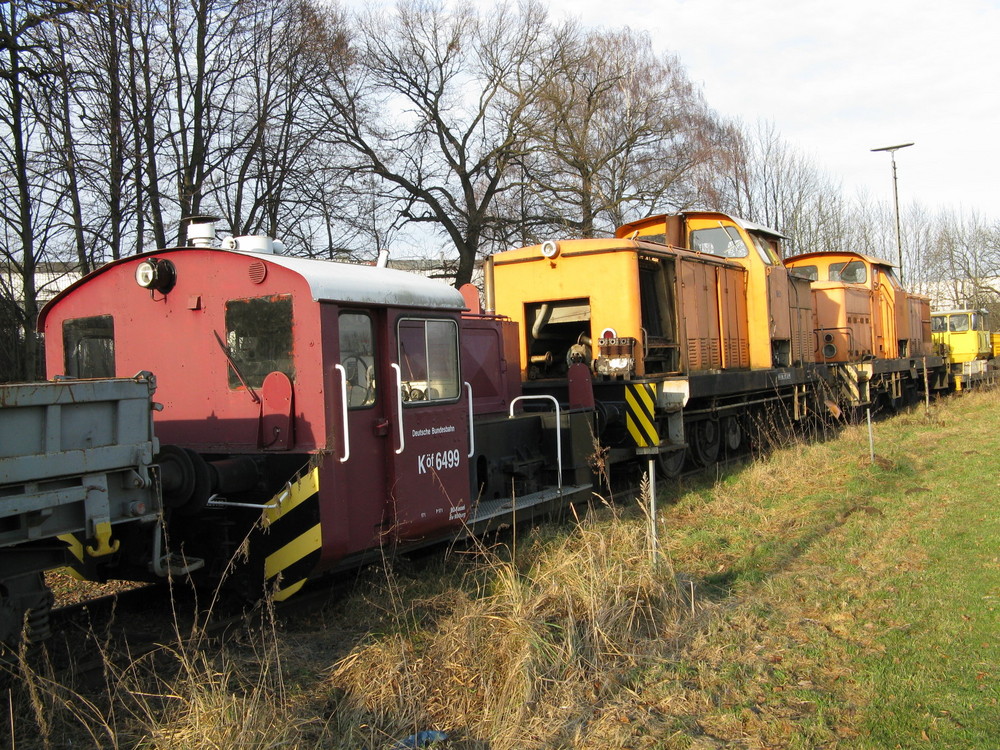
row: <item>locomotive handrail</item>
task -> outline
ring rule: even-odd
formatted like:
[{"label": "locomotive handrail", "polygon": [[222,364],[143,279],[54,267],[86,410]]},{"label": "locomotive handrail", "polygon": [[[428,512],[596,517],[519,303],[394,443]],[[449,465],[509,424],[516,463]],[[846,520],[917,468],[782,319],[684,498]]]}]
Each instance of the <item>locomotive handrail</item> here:
[{"label": "locomotive handrail", "polygon": [[470,449],[467,457],[471,459],[475,453],[474,419],[473,418],[473,390],[471,384],[467,381],[463,381],[463,385],[468,388],[469,425],[469,431]]},{"label": "locomotive handrail", "polygon": [[348,382],[346,370],[343,365],[338,363],[334,365],[341,375],[341,396],[343,412],[342,413],[342,425],[344,445],[344,455],[338,459],[342,463],[346,463],[350,456],[349,423],[348,418],[349,407],[348,402],[347,386]]},{"label": "locomotive handrail", "polygon": [[397,389],[397,407],[398,421],[399,447],[395,450],[395,454],[399,455],[404,451],[405,445],[405,438],[403,420],[403,405],[402,386],[401,367],[396,363],[389,364],[395,372]]},{"label": "locomotive handrail", "polygon": [[514,414],[514,407],[517,402],[524,400],[549,400],[555,405],[556,421],[557,459],[557,482],[558,490],[561,494],[562,488],[562,467],[561,414],[559,402],[554,396],[546,394],[538,394],[536,395],[524,395],[516,397],[511,401],[509,409],[509,418],[513,418]]}]

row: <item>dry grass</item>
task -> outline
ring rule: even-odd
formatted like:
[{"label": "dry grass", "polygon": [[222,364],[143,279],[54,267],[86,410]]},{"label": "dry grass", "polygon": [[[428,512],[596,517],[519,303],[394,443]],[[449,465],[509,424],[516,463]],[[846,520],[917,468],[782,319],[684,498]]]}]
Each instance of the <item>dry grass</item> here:
[{"label": "dry grass", "polygon": [[[639,521],[605,524],[585,519],[560,541],[551,545],[536,543],[511,555],[508,550],[480,550],[480,563],[470,576],[475,582],[470,591],[449,603],[449,612],[432,628],[372,640],[335,665],[329,676],[330,685],[344,692],[344,702],[368,717],[364,723],[383,726],[387,735],[404,734],[410,728],[438,727],[495,749],[554,746],[567,741],[593,714],[597,705],[627,688],[627,675],[660,655],[663,641],[676,635],[682,609],[668,564],[651,560],[645,526]],[[373,687],[372,675],[381,676]]]}]

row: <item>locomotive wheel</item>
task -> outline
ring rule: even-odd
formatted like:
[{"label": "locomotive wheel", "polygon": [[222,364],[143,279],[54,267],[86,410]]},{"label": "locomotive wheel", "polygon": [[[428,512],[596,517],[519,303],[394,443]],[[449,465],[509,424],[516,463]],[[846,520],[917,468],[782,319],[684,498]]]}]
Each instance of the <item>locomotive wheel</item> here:
[{"label": "locomotive wheel", "polygon": [[684,448],[667,453],[660,453],[657,457],[657,468],[666,478],[673,479],[679,476],[683,468],[687,452]]},{"label": "locomotive wheel", "polygon": [[693,425],[694,438],[691,444],[693,457],[700,466],[707,467],[716,461],[719,455],[722,439],[722,433],[718,420],[712,419],[706,419]]},{"label": "locomotive wheel", "polygon": [[734,416],[730,416],[723,419],[723,432],[727,449],[731,453],[735,452],[740,449],[743,443],[743,430],[738,418]]}]

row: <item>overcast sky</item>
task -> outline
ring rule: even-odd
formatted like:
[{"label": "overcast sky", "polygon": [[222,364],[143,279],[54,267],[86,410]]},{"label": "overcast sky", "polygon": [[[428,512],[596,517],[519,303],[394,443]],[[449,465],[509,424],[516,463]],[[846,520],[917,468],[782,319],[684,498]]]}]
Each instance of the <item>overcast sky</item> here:
[{"label": "overcast sky", "polygon": [[[658,49],[676,52],[693,82],[701,85],[710,106],[723,116],[772,122],[788,143],[843,185],[847,198],[862,192],[875,199],[892,200],[892,174],[889,154],[870,152],[872,148],[915,142],[896,154],[901,205],[916,201],[926,208],[976,211],[983,219],[1000,219],[1000,28],[1000,1],[996,0],[716,0],[548,0],[553,19],[568,14],[591,26],[626,26],[650,31]],[[493,3],[477,0],[481,10]]]}]

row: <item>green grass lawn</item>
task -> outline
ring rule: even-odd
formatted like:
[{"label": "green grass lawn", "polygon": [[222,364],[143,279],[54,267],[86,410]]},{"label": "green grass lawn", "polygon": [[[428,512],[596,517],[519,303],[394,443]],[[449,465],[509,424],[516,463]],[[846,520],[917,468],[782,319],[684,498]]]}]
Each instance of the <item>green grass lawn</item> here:
[{"label": "green grass lawn", "polygon": [[[722,577],[728,582],[707,628],[695,635],[683,652],[683,665],[699,677],[701,708],[686,718],[694,723],[672,745],[693,746],[713,740],[733,741],[755,747],[923,747],[1000,748],[1000,613],[1000,413],[992,394],[975,394],[936,407],[931,420],[918,411],[875,425],[877,464],[868,461],[866,431],[854,427],[834,442],[790,449],[718,486],[685,495],[678,505],[681,522],[673,531],[676,565],[700,566],[706,579]],[[736,532],[728,531],[733,516],[748,520]],[[665,701],[678,693],[675,686],[660,690]]]}]

